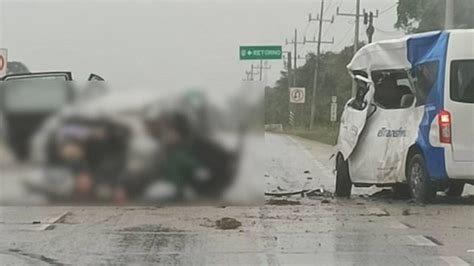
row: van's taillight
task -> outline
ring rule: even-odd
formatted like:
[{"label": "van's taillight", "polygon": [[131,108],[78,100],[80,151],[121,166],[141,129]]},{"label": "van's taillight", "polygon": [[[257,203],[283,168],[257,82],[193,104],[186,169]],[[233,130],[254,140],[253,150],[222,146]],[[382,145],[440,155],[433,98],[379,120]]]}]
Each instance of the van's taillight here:
[{"label": "van's taillight", "polygon": [[444,110],[439,112],[438,117],[439,132],[440,140],[441,143],[451,144],[451,116],[449,112]]}]

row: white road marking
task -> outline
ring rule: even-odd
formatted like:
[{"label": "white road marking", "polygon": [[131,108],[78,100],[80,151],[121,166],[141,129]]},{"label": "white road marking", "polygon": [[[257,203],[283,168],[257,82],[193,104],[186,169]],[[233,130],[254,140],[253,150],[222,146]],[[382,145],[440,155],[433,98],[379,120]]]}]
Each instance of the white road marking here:
[{"label": "white road marking", "polygon": [[421,246],[437,246],[439,245],[426,237],[422,235],[409,235],[408,238],[413,241],[416,245]]},{"label": "white road marking", "polygon": [[34,230],[43,231],[50,229],[54,224],[63,222],[65,220],[66,216],[70,214],[70,212],[69,211],[65,211],[59,215],[51,218],[46,220],[46,222],[41,224],[37,227],[34,228]]},{"label": "white road marking", "polygon": [[460,258],[456,256],[440,256],[439,258],[445,261],[450,266],[469,266],[470,264]]},{"label": "white road marking", "polygon": [[474,249],[469,249],[465,252],[471,253],[474,253]]},{"label": "white road marking", "polygon": [[389,227],[395,229],[407,229],[410,228],[406,225],[402,223],[397,220],[393,220],[389,222]]}]

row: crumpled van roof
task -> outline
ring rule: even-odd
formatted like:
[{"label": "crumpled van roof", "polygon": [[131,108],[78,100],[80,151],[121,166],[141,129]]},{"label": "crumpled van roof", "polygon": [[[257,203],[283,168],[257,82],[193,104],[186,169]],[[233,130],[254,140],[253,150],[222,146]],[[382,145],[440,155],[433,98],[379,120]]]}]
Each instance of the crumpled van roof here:
[{"label": "crumpled van roof", "polygon": [[[349,71],[361,70],[368,72],[375,70],[390,69],[406,69],[411,68],[411,64],[408,59],[408,49],[407,44],[410,39],[428,38],[441,33],[441,31],[430,32],[410,35],[397,39],[385,40],[372,43],[365,46],[358,51],[347,66]],[[472,29],[463,29],[459,30],[450,30],[445,32],[461,33],[465,32],[470,33],[474,32]]]}]

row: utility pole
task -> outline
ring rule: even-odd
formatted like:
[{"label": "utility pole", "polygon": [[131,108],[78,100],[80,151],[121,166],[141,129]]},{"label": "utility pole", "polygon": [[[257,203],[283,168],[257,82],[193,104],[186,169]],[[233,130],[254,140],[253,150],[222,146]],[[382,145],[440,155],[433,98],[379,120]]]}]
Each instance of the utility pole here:
[{"label": "utility pole", "polygon": [[290,74],[292,70],[292,61],[291,63],[292,57],[292,53],[289,51],[287,51],[287,60],[286,64],[287,74],[288,84],[288,88],[290,88],[292,84],[292,82],[290,78],[291,75]]},{"label": "utility pole", "polygon": [[[290,89],[292,85],[291,72],[292,74],[292,52],[290,51],[286,51],[287,56],[286,67],[287,72],[288,92],[288,96],[290,93]],[[293,106],[289,101],[288,103],[288,123],[291,127],[293,130],[295,125],[294,122],[294,115]]]},{"label": "utility pole", "polygon": [[251,75],[250,71],[245,71],[246,77],[246,78],[242,80],[244,81],[250,81],[251,80],[250,75]]},{"label": "utility pole", "polygon": [[304,42],[298,42],[297,35],[297,29],[295,29],[294,32],[294,39],[291,41],[285,40],[285,45],[292,44],[294,45],[293,51],[294,49],[294,55],[293,70],[292,74],[293,78],[293,82],[292,85],[295,86],[296,86],[296,80],[297,62],[297,54],[298,56],[297,49],[297,45],[300,44],[304,45]]},{"label": "utility pole", "polygon": [[298,44],[297,39],[297,29],[295,29],[294,32],[294,63],[293,63],[295,71],[294,74],[293,86],[296,86],[296,78],[297,62],[297,54],[298,56],[297,47]]},{"label": "utility pole", "polygon": [[[307,61],[309,59],[305,56],[302,56],[300,53],[297,57],[296,55],[296,60],[303,60]],[[286,61],[284,63],[283,61],[283,66],[287,71],[287,67],[288,65]],[[283,55],[283,59],[284,58],[287,60],[288,55]],[[294,61],[295,59],[295,57],[291,57],[291,59],[288,59]],[[287,54],[290,52],[283,52]]]},{"label": "utility pole", "polygon": [[253,73],[253,69],[259,69],[257,73],[259,74],[259,80],[262,81],[262,76],[263,70],[267,70],[271,68],[270,66],[263,66],[263,60],[260,60],[260,61],[259,65],[255,66],[252,63],[251,68]]},{"label": "utility pole", "polygon": [[354,45],[354,54],[358,51],[359,37],[359,29],[360,29],[359,25],[360,7],[360,0],[356,0],[356,6],[355,23],[355,28]]},{"label": "utility pole", "polygon": [[320,12],[314,20],[309,13],[309,22],[314,21],[319,21],[318,40],[309,41],[305,39],[304,42],[307,43],[317,43],[316,66],[315,65],[314,79],[312,91],[311,111],[310,118],[310,129],[313,129],[316,110],[316,92],[318,85],[318,78],[320,70],[320,52],[322,43],[330,43],[330,44],[334,43],[334,38],[331,42],[323,41],[321,40],[322,36],[322,30],[323,22],[327,22],[334,23],[334,15],[331,20],[324,19],[324,0],[321,0],[321,7]]},{"label": "utility pole", "polygon": [[287,70],[288,79],[289,81],[288,86],[290,87],[295,86],[295,82],[293,80],[293,74],[292,61],[297,60],[306,60],[308,59],[304,56],[298,55],[293,57],[292,54],[292,52],[288,51],[284,51],[285,55],[284,56],[285,59],[284,64],[284,69]]},{"label": "utility pole", "polygon": [[[355,18],[355,22],[354,43],[354,47],[353,45],[354,50],[354,54],[358,51],[359,39],[360,18],[362,17],[360,11],[360,0],[356,0],[356,10],[354,14],[350,13],[343,13],[339,12],[339,7],[337,7],[336,12],[337,15],[342,16],[346,16],[353,17]],[[352,87],[352,97],[354,97],[356,93],[356,84],[353,80]],[[373,19],[378,17],[378,10],[376,10],[376,15],[373,15]],[[363,13],[366,13],[364,9]]]},{"label": "utility pole", "polygon": [[455,28],[454,27],[454,0],[446,0],[445,15],[445,25],[444,27],[446,30]]},{"label": "utility pole", "polygon": [[259,73],[254,71],[255,67],[252,63],[251,68],[251,69],[252,70],[248,71],[245,72],[247,76],[247,80],[249,81],[253,81],[254,79],[254,75],[255,75]]},{"label": "utility pole", "polygon": [[368,38],[368,43],[372,43],[373,35],[375,31],[375,29],[373,25],[373,17],[374,15],[372,11],[371,10],[368,14],[364,9],[364,25],[368,25],[366,29],[366,33]]}]

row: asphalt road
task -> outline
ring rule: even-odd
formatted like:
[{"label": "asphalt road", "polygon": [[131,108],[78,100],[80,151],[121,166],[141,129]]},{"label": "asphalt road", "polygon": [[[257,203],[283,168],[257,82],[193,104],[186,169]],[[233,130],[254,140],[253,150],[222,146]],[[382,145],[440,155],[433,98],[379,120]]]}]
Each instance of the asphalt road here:
[{"label": "asphalt road", "polygon": [[[247,207],[31,207],[0,207],[0,264],[6,265],[37,264],[51,265],[72,264],[188,264],[299,265],[474,265],[474,204],[469,189],[464,198],[455,200],[439,197],[436,204],[423,206],[390,197],[389,193],[374,189],[357,189],[351,199],[335,199],[330,195],[335,185],[329,158],[333,148],[319,143],[285,135],[265,134],[266,145],[265,180],[267,192],[281,193],[306,189],[310,190],[319,189],[312,197],[297,195],[281,198],[267,197],[266,205]],[[236,228],[228,230],[220,229],[215,222],[224,217],[234,218],[242,224]]]}]

